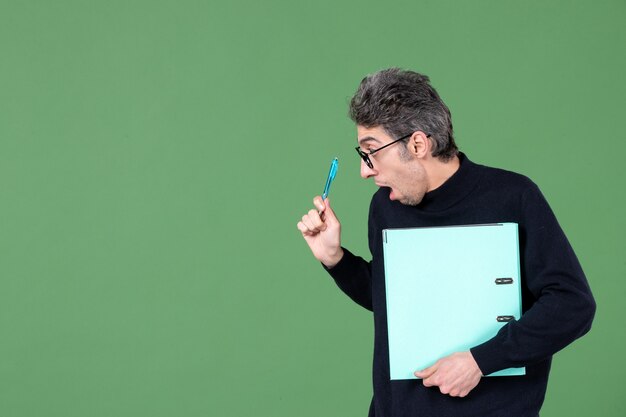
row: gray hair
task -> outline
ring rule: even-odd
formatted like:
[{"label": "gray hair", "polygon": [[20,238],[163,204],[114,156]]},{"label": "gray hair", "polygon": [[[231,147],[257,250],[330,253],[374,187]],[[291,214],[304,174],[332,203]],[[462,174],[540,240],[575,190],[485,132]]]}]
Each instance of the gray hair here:
[{"label": "gray hair", "polygon": [[382,126],[390,136],[397,138],[419,130],[430,136],[432,145],[432,156],[446,161],[457,155],[458,149],[454,141],[452,124],[450,111],[436,91],[430,84],[428,76],[411,71],[404,70],[397,68],[390,68],[366,76],[361,82],[350,103],[349,116],[357,124],[368,128]]}]

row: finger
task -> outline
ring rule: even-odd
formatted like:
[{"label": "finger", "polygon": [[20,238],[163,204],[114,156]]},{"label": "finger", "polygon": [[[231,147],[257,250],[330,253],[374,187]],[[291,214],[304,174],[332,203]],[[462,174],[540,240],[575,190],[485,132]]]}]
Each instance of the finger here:
[{"label": "finger", "polygon": [[306,225],[301,221],[297,223],[297,226],[298,230],[304,235],[305,235],[309,236],[314,234],[314,233],[310,231]]},{"label": "finger", "polygon": [[310,219],[308,214],[305,214],[302,218],[302,223],[307,227],[310,232],[319,232],[319,230],[317,230]]},{"label": "finger", "polygon": [[433,378],[427,378],[422,380],[422,384],[426,387],[430,387],[435,386],[437,385]]},{"label": "finger", "polygon": [[322,219],[320,215],[316,210],[312,209],[313,210],[310,210],[308,214],[309,218],[312,223],[316,228],[317,229],[321,231],[326,230],[327,226]]}]

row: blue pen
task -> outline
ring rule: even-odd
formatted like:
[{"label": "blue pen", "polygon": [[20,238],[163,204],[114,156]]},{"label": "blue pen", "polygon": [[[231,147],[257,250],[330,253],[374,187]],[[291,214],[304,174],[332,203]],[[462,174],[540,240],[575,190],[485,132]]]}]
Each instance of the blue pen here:
[{"label": "blue pen", "polygon": [[329,173],[326,182],[322,196],[322,199],[325,200],[328,196],[330,189],[331,184],[334,179],[335,179],[338,168],[338,159],[339,158],[335,157],[332,162],[331,164]]}]

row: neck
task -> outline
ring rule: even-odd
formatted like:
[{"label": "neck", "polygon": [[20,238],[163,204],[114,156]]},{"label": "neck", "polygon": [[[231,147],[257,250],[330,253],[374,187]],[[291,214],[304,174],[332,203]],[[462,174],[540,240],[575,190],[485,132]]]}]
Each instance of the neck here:
[{"label": "neck", "polygon": [[427,174],[428,182],[428,192],[435,190],[445,183],[460,167],[460,159],[456,155],[448,161],[444,162],[437,158],[431,158],[423,163],[424,168]]}]

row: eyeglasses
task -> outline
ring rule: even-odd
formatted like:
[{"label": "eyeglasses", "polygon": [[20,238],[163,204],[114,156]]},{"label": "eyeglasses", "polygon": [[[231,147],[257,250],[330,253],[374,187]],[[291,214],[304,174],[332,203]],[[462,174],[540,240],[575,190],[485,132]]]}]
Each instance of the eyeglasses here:
[{"label": "eyeglasses", "polygon": [[[413,132],[408,134],[379,148],[372,150],[368,152],[363,152],[358,145],[355,149],[359,155],[369,168],[373,170],[373,165],[369,157],[375,153],[385,148],[405,139],[412,136]],[[428,139],[432,135],[427,135]]]}]

